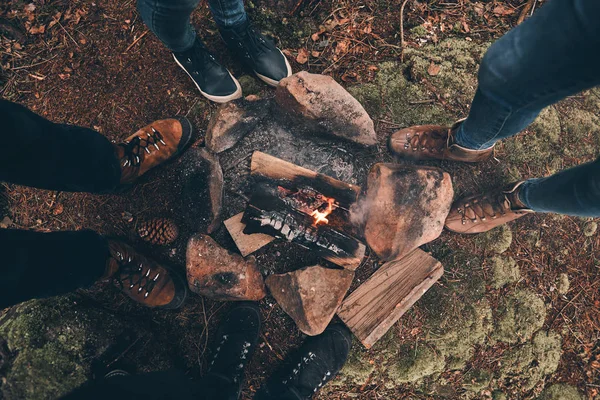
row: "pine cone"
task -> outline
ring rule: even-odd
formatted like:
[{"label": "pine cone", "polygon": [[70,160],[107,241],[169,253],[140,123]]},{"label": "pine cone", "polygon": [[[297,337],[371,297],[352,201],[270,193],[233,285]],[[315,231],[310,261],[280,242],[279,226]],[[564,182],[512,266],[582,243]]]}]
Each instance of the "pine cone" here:
[{"label": "pine cone", "polygon": [[139,223],[137,230],[138,234],[143,240],[156,245],[166,245],[170,244],[176,240],[179,234],[179,230],[178,227],[173,220],[165,218],[153,218]]}]

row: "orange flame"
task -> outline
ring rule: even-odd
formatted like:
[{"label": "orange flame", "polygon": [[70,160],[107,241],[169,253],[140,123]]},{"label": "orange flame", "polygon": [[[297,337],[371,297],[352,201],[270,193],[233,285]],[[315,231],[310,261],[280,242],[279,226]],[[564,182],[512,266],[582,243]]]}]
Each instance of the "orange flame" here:
[{"label": "orange flame", "polygon": [[331,198],[327,198],[328,206],[327,204],[327,209],[324,211],[314,210],[311,214],[315,219],[315,226],[322,222],[326,224],[330,221],[326,218],[332,212],[334,207],[335,199]]}]

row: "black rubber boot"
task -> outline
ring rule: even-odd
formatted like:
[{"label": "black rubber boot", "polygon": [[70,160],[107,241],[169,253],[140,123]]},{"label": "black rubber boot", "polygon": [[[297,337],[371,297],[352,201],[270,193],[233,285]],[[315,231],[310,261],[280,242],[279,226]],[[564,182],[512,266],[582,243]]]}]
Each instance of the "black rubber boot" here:
[{"label": "black rubber boot", "polygon": [[292,71],[290,64],[284,55],[275,45],[252,26],[248,20],[242,24],[238,26],[230,28],[221,28],[220,31],[222,38],[232,52],[243,62],[246,67],[250,69],[263,81],[271,86],[277,86],[280,80],[291,75]]},{"label": "black rubber boot", "polygon": [[301,400],[309,399],[338,373],[346,362],[352,343],[351,332],[341,324],[335,324],[330,326],[320,335],[307,339],[297,352],[288,358],[284,367],[271,377],[264,388],[257,393],[255,399],[262,400],[288,399]]},{"label": "black rubber boot", "polygon": [[183,52],[172,54],[178,65],[188,74],[203,96],[214,102],[223,103],[242,97],[242,92],[241,87],[238,81],[233,77],[229,71],[218,63],[198,37],[192,48]]}]

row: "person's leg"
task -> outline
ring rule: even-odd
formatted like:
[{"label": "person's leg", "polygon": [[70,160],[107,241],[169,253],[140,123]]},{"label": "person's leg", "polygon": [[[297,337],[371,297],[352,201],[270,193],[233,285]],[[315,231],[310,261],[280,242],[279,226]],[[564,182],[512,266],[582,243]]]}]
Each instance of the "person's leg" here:
[{"label": "person's leg", "polygon": [[455,143],[470,149],[483,149],[492,147],[497,141],[517,134],[532,122],[542,109],[568,96],[600,84],[598,69],[600,62],[600,26],[596,17],[600,14],[600,2],[593,0],[551,0],[530,18],[495,42],[486,53],[479,70],[479,85],[468,118],[458,129]]},{"label": "person's leg", "polygon": [[478,162],[491,156],[493,146],[498,140],[515,135],[532,122],[543,108],[577,92],[600,84],[597,66],[600,62],[600,24],[596,23],[600,10],[600,2],[593,0],[551,0],[530,18],[495,42],[486,53],[479,69],[479,85],[468,118],[463,122],[451,128],[434,125],[414,126],[395,132],[390,138],[390,150],[400,157],[415,157],[421,159],[444,159],[469,162]]},{"label": "person's leg", "polygon": [[89,287],[104,275],[110,254],[107,240],[101,236],[91,231],[45,233],[5,229],[0,229],[0,252],[2,259],[0,270],[0,309],[34,298],[41,298],[64,294],[79,288]]},{"label": "person's leg", "polygon": [[118,186],[121,176],[121,171],[114,147],[104,136],[92,130],[80,127],[53,123],[37,115],[21,105],[0,99],[0,119],[2,123],[0,130],[0,140],[2,147],[0,158],[0,180],[18,184],[53,190],[97,192],[110,192]]},{"label": "person's leg", "polygon": [[544,178],[526,180],[519,191],[519,198],[526,207],[536,212],[555,213],[584,217],[600,217],[600,158],[595,161],[562,171],[554,175]]},{"label": "person's leg", "polygon": [[326,384],[337,375],[347,360],[352,343],[352,337],[349,329],[340,324],[332,324],[320,335],[308,338],[297,351],[287,358],[284,365],[267,381],[266,385],[257,392],[255,400],[305,400],[309,399]]},{"label": "person's leg", "polygon": [[220,28],[229,28],[242,25],[248,20],[243,1],[241,0],[209,0],[209,6],[216,24]]}]

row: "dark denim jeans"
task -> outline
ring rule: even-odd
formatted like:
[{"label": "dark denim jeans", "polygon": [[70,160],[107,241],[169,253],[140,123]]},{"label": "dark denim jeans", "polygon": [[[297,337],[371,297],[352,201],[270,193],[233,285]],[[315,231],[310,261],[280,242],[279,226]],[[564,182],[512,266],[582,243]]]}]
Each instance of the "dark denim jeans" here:
[{"label": "dark denim jeans", "polygon": [[[197,6],[200,0],[137,0],[137,7],[140,14],[145,23],[163,43],[169,49],[174,52],[179,52],[187,50],[192,47],[196,37],[196,33],[190,22],[190,16]],[[209,5],[215,21],[220,28],[230,27],[244,23],[248,19],[242,0],[209,0]]]},{"label": "dark denim jeans", "polygon": [[[502,37],[489,48],[482,61],[478,74],[479,84],[468,118],[459,128],[456,138],[458,144],[471,149],[484,149],[493,146],[498,140],[516,135],[533,121],[544,108],[568,96],[600,84],[600,0],[550,0],[532,17]],[[596,161],[544,179],[530,180],[525,183],[520,193],[521,200],[532,209],[539,212],[554,212],[580,216],[600,216],[600,163]]]}]

